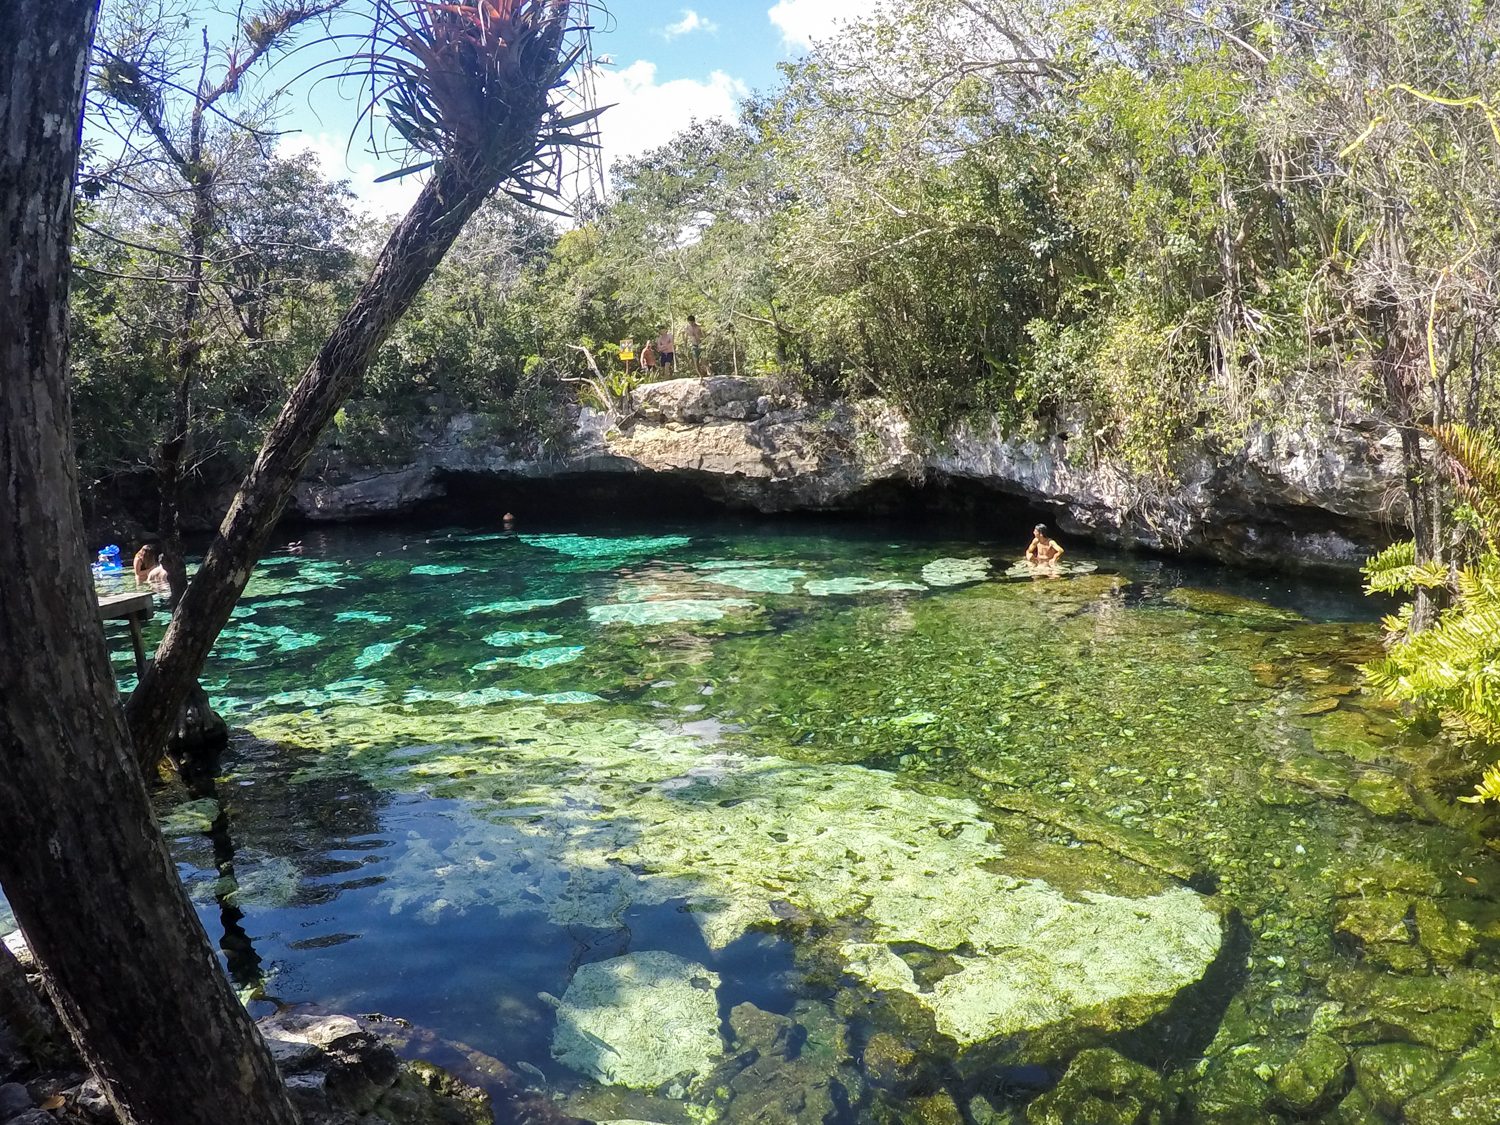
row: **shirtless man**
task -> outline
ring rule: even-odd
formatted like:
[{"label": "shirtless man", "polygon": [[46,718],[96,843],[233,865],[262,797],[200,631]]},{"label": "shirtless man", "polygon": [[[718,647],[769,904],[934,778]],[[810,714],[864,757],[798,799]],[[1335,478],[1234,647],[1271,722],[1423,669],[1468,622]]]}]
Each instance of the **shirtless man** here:
[{"label": "shirtless man", "polygon": [[1034,529],[1033,538],[1025,554],[1026,561],[1034,563],[1056,563],[1064,553],[1063,547],[1048,537],[1046,525],[1038,524]]},{"label": "shirtless man", "polygon": [[684,333],[692,360],[695,373],[701,371],[703,328],[697,323],[695,315],[689,315]]}]

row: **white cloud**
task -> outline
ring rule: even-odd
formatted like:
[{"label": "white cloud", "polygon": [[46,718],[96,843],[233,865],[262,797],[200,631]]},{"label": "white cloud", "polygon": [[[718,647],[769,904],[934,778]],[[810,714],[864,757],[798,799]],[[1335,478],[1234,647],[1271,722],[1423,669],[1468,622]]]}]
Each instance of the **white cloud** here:
[{"label": "white cloud", "polygon": [[737,116],[739,103],[751,93],[745,83],[721,71],[714,71],[704,80],[678,79],[657,83],[657,64],[641,59],[620,70],[597,70],[595,76],[598,104],[612,107],[601,116],[598,125],[606,170],[621,159],[635,156],[664,144],[694,121],[732,120]]},{"label": "white cloud", "polygon": [[842,25],[868,15],[872,6],[868,0],[779,0],[768,12],[771,22],[779,28],[787,46],[806,48],[812,46],[815,41],[829,37]]},{"label": "white cloud", "polygon": [[695,32],[716,33],[719,25],[702,16],[695,9],[682,9],[682,17],[678,22],[668,25],[661,34],[668,40]]},{"label": "white cloud", "polygon": [[345,142],[326,133],[289,135],[278,142],[278,153],[284,157],[308,151],[316,158],[325,176],[334,180],[347,179],[351,188],[365,209],[379,215],[404,214],[416,199],[425,181],[425,174],[420,173],[383,183],[375,183],[380,176],[397,169],[397,165],[388,163],[380,168],[365,154],[357,149],[346,150]]}]

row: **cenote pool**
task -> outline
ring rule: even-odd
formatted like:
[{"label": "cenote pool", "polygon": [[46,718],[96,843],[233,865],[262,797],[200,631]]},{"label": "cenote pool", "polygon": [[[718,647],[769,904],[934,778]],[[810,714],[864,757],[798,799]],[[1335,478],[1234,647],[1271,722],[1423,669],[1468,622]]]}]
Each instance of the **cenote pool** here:
[{"label": "cenote pool", "polygon": [[1494,1122],[1499,1084],[1500,911],[1480,814],[1452,799],[1467,789],[1473,763],[1408,731],[1359,690],[1356,665],[1377,651],[1379,611],[1352,590],[1093,554],[1098,574],[1013,581],[984,562],[1001,547],[886,529],[710,524],[665,530],[534,534],[463,528],[310,534],[304,555],[267,558],[217,648],[204,684],[237,733],[216,787],[228,830],[204,833],[217,810],[179,790],[162,793],[161,811],[185,880],[246,996],[409,1020],[411,1048],[498,1084],[497,1058],[565,1113],[595,1121],[722,1122]]}]

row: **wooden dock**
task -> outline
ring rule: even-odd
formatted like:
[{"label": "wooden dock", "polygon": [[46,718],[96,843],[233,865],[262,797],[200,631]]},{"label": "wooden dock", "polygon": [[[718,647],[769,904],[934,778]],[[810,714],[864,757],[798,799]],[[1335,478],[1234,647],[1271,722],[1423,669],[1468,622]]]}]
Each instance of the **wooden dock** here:
[{"label": "wooden dock", "polygon": [[123,620],[128,621],[135,658],[138,676],[145,674],[146,658],[141,626],[152,617],[154,612],[154,596],[150,591],[134,593],[127,593],[99,596],[98,609],[100,621]]}]

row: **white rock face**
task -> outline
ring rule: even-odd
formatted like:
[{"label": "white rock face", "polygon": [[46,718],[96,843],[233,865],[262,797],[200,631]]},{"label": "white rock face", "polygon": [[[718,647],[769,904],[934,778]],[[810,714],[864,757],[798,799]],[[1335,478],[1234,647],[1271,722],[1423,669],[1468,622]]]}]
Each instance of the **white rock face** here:
[{"label": "white rock face", "polygon": [[560,1063],[601,1083],[650,1090],[676,1080],[690,1080],[706,1075],[724,1055],[716,990],[721,978],[698,964],[666,952],[649,950],[587,965],[578,969],[559,1006],[551,1053]]},{"label": "white rock face", "polygon": [[860,508],[870,487],[955,482],[1056,509],[1055,521],[1067,533],[1128,545],[1183,549],[1226,559],[1355,567],[1404,524],[1398,440],[1372,418],[1352,412],[1346,421],[1256,430],[1231,447],[1208,439],[1180,452],[1176,485],[1168,492],[1144,488],[1119,466],[1089,455],[1091,424],[1081,413],[1047,434],[1007,434],[998,421],[962,423],[940,437],[924,436],[882,400],[812,404],[766,380],[723,378],[669,380],[637,389],[630,411],[618,420],[581,407],[569,449],[543,458],[476,440],[477,419],[460,415],[426,441],[411,463],[384,472],[332,466],[298,486],[294,507],[309,518],[338,519],[407,511],[445,494],[450,473],[493,478],[496,482],[562,480],[583,476],[654,476],[693,486],[713,500],[766,512]]}]

